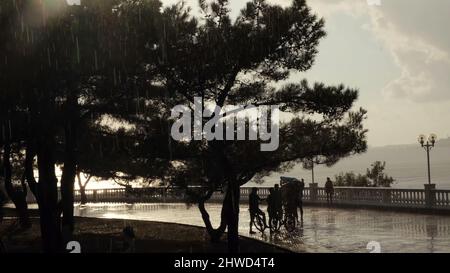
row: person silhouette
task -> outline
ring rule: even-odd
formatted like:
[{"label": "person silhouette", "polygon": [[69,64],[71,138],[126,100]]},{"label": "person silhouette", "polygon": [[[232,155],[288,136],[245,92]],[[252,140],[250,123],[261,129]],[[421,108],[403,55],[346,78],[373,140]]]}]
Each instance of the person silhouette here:
[{"label": "person silhouette", "polygon": [[275,184],[274,187],[274,217],[278,217],[276,218],[281,221],[281,220],[283,217],[283,205],[282,194],[280,189],[279,184]]},{"label": "person silhouette", "polygon": [[333,202],[334,188],[333,183],[328,176],[325,185],[325,191],[327,200],[327,204],[331,205]]},{"label": "person silhouette", "polygon": [[298,206],[300,210],[300,217],[302,222],[303,220],[303,193],[305,185],[303,177],[301,180],[297,182],[297,188],[298,194],[297,192],[298,200]]},{"label": "person silhouette", "polygon": [[266,199],[267,205],[267,209],[269,221],[269,227],[271,233],[272,231],[272,219],[274,219],[276,217],[275,212],[276,212],[275,207],[275,195],[274,188],[269,188],[269,194]]},{"label": "person silhouette", "polygon": [[259,208],[259,204],[263,199],[260,198],[257,193],[258,191],[259,190],[255,187],[253,187],[250,194],[249,195],[249,202],[250,222],[250,229],[249,233],[251,234],[255,234],[252,229],[253,227],[254,221],[256,216],[260,215],[263,217],[264,225],[267,226],[266,223],[266,217],[264,212]]}]

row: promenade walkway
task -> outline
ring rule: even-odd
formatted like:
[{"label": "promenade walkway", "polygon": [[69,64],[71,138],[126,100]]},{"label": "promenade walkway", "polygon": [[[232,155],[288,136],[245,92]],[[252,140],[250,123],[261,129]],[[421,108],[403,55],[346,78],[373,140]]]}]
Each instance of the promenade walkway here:
[{"label": "promenade walkway", "polygon": [[[267,230],[265,235],[257,234],[250,237],[276,244],[298,252],[357,252],[364,253],[369,251],[366,247],[369,242],[374,241],[379,242],[382,252],[450,252],[450,216],[421,214],[376,210],[313,207],[306,207],[303,226],[293,233],[282,232],[278,235],[270,237]],[[75,212],[77,216],[125,219],[130,219],[169,222],[203,226],[199,211],[195,206],[189,207],[181,203],[155,203],[115,204],[97,203],[81,207],[77,205]],[[240,235],[248,236],[249,217],[246,205],[241,205],[240,220]],[[220,204],[207,204],[213,223],[219,223]]]}]

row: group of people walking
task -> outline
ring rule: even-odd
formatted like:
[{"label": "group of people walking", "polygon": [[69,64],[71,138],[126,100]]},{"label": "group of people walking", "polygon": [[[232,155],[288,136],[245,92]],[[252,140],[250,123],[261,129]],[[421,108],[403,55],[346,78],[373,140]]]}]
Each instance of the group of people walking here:
[{"label": "group of people walking", "polygon": [[[269,195],[265,198],[261,198],[258,194],[258,188],[254,187],[249,195],[250,228],[250,234],[254,234],[253,228],[256,217],[261,216],[266,226],[272,231],[271,226],[274,218],[279,220],[283,219],[283,213],[294,216],[296,222],[303,222],[303,193],[305,186],[304,179],[299,180],[294,178],[285,178],[284,182],[282,176],[281,183],[284,190],[281,189],[279,184],[275,184],[273,188],[269,188]],[[327,199],[327,203],[331,205],[333,201],[334,187],[331,180],[328,176],[325,185],[325,191]],[[266,201],[269,220],[267,226],[266,215],[259,206],[262,201]],[[300,210],[300,221],[299,220],[298,210]]]}]

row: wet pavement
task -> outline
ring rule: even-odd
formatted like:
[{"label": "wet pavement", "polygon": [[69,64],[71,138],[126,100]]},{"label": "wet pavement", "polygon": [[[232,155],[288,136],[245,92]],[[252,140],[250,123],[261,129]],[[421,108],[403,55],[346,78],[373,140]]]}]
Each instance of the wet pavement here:
[{"label": "wet pavement", "polygon": [[[373,241],[380,246],[380,252],[398,252],[402,253],[415,252],[450,252],[450,216],[430,215],[359,209],[321,208],[317,207],[305,207],[304,212],[304,218],[303,225],[298,227],[294,232],[289,233],[282,229],[279,234],[270,236],[268,230],[263,234],[249,235],[249,215],[246,205],[241,205],[240,220],[240,231],[241,235],[273,243],[298,252],[371,252],[367,249],[369,242]],[[165,203],[163,204],[91,204],[81,207],[76,205],[74,213],[78,216],[172,222],[191,225],[204,226],[198,209],[194,206],[189,206],[179,203]],[[213,223],[218,225],[221,206],[217,204],[208,204],[207,208]]]}]

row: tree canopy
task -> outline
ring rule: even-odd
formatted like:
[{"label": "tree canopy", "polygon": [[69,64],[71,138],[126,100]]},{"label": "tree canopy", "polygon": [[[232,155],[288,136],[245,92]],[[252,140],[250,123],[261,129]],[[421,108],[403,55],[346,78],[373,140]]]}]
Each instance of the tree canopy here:
[{"label": "tree canopy", "polygon": [[[312,68],[320,40],[325,36],[324,21],[313,14],[304,0],[294,0],[291,6],[284,8],[259,0],[249,1],[235,21],[231,20],[227,0],[209,2],[199,1],[203,14],[199,17],[193,16],[188,8],[181,4],[167,8],[163,11],[164,31],[157,49],[161,57],[155,69],[166,91],[166,105],[183,104],[193,108],[196,97],[201,99],[201,114],[210,103],[222,110],[228,106],[237,105],[269,106],[278,105],[283,113],[295,114],[294,118],[279,125],[279,148],[272,152],[260,151],[261,139],[253,141],[222,140],[218,139],[198,141],[194,140],[173,142],[167,155],[178,163],[167,169],[166,179],[172,183],[187,189],[191,185],[199,185],[203,191],[189,192],[199,205],[208,230],[212,233],[228,228],[229,239],[236,235],[239,193],[239,187],[252,179],[259,180],[270,173],[284,171],[313,156],[320,155],[335,163],[339,158],[366,151],[365,129],[362,124],[366,113],[363,109],[351,111],[358,92],[343,85],[330,86],[320,83],[310,84],[305,80],[298,82],[288,81],[292,72],[303,72]],[[218,230],[213,230],[203,203],[218,189],[225,189],[226,195],[224,202],[222,223]],[[217,112],[201,120],[201,127],[216,117]],[[290,82],[279,87],[274,84],[282,81]],[[220,127],[224,120],[218,120],[214,126]],[[237,127],[233,127],[234,135],[238,134]]]},{"label": "tree canopy", "polygon": [[388,176],[384,171],[385,171],[386,162],[376,161],[370,166],[372,167],[366,169],[366,174],[356,174],[353,172],[342,173],[335,176],[335,186],[360,187],[390,187],[395,181],[392,177]]},{"label": "tree canopy", "polygon": [[[159,180],[171,186],[185,189],[193,202],[198,204],[205,224],[213,239],[217,239],[227,228],[230,251],[238,250],[239,187],[251,180],[262,182],[264,177],[272,173],[287,170],[318,155],[331,165],[343,157],[366,151],[366,130],[362,127],[367,111],[352,108],[358,97],[358,90],[341,85],[336,86],[292,80],[291,74],[308,71],[314,64],[320,40],[325,37],[324,20],[317,17],[303,0],[293,0],[290,6],[284,7],[261,0],[249,1],[235,20],[231,20],[228,0],[199,1],[202,15],[196,17],[183,2],[164,8],[159,0],[102,0],[82,1],[81,6],[68,6],[63,0],[43,1],[5,0],[0,2],[0,120],[2,127],[1,143],[5,159],[10,158],[8,146],[19,145],[25,155],[22,161],[23,176],[38,201],[45,251],[60,251],[62,241],[69,240],[73,225],[73,191],[76,174],[80,172],[106,179],[134,179]],[[230,125],[220,116],[224,113],[244,125],[249,135],[255,126],[248,118],[230,115],[225,110],[236,105],[267,109],[270,119],[265,122],[274,132],[279,142],[275,150],[265,151],[260,148],[269,140],[260,138],[243,141],[235,137],[240,134],[238,126]],[[170,114],[176,105],[184,105],[188,110],[196,107],[196,101],[202,114],[212,106],[215,110],[208,116],[201,115],[199,125],[192,121],[187,127],[196,128],[211,124],[216,139],[206,139],[193,133],[191,140],[174,140],[170,129],[176,121]],[[214,230],[204,204],[216,190],[225,190],[220,227]],[[275,120],[279,112],[271,106],[278,106],[281,112],[292,117],[279,123]],[[222,126],[230,130],[234,138],[225,138],[218,129]],[[63,173],[59,182],[55,174],[55,164],[62,165]],[[39,174],[38,180],[33,176],[36,168]]]}]

